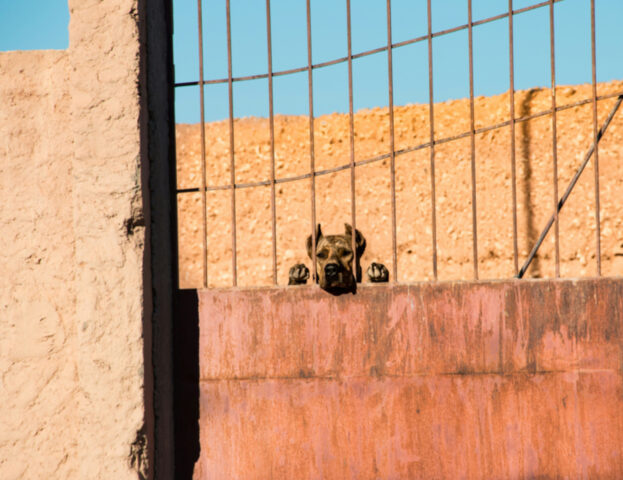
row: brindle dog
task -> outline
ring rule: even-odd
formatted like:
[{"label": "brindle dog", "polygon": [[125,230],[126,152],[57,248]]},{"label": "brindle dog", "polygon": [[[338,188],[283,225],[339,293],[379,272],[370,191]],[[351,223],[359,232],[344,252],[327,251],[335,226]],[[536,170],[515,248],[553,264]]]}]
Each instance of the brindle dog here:
[{"label": "brindle dog", "polygon": [[[366,241],[360,231],[356,230],[355,237],[355,242],[357,257],[355,268],[353,273],[352,226],[345,223],[345,233],[341,235],[323,235],[320,224],[318,224],[316,234],[316,261],[317,281],[321,288],[333,294],[356,292],[356,283],[361,281],[361,271],[360,259],[366,248]],[[309,270],[303,263],[292,266],[289,272],[289,285],[305,285],[309,276]],[[370,282],[387,282],[389,275],[387,268],[379,263],[372,263],[367,270],[367,275]],[[308,257],[312,258],[312,236],[310,235],[306,241]]]}]

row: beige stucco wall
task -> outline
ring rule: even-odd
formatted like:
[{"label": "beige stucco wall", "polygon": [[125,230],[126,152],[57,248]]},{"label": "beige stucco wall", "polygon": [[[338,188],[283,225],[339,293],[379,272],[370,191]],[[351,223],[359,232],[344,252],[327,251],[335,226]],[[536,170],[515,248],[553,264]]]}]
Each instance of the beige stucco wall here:
[{"label": "beige stucco wall", "polygon": [[139,114],[139,30],[137,22],[137,0],[70,0],[70,48],[66,51],[0,52],[0,477],[4,479],[136,479],[146,465],[136,457],[145,457],[146,448],[142,446],[150,413],[144,400],[146,368],[143,338],[149,334],[145,319],[150,315],[145,293],[149,291],[148,264],[145,255]]}]

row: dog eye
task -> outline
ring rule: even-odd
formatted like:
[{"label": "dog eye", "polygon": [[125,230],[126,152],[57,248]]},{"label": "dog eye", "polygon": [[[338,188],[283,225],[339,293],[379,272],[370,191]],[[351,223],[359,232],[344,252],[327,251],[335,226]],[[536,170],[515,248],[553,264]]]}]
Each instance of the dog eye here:
[{"label": "dog eye", "polygon": [[319,258],[323,259],[327,258],[327,252],[323,250],[324,251],[317,252],[316,256]]}]

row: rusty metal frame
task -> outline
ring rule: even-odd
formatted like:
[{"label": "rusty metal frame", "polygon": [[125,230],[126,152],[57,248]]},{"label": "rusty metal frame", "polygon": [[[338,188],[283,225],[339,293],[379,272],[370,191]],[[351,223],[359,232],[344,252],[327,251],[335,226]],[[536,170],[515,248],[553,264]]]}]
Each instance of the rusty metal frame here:
[{"label": "rusty metal frame", "polygon": [[428,71],[429,93],[429,109],[430,159],[431,201],[432,246],[432,259],[433,277],[436,282],[438,280],[437,259],[437,231],[436,208],[436,190],[435,167],[435,146],[434,123],[434,105],[433,94],[434,90],[433,73],[433,65],[432,42],[433,37],[432,28],[432,13],[431,0],[427,0],[427,23]]},{"label": "rusty metal frame", "polygon": [[515,276],[519,273],[518,260],[518,233],[517,210],[517,190],[516,167],[516,149],[515,126],[516,122],[515,111],[515,96],[514,73],[514,39],[513,0],[508,0],[508,4],[509,58],[509,107],[510,145],[511,173],[512,205],[513,233],[513,259]]},{"label": "rusty metal frame", "polygon": [[201,0],[197,0],[198,22],[198,32],[199,76],[200,80],[199,84],[200,98],[200,120],[201,150],[201,188],[202,226],[202,250],[203,288],[208,288],[208,272],[207,249],[207,201],[206,197],[207,187],[206,158],[205,119],[204,80],[203,79],[204,72],[203,63],[203,21]]},{"label": "rusty metal frame", "polygon": [[[356,270],[358,260],[356,244],[356,192],[355,183],[356,179],[355,170],[355,148],[354,139],[355,135],[354,128],[353,95],[353,78],[352,55],[352,34],[351,11],[351,5],[350,0],[346,0],[347,36],[348,68],[348,86],[349,108],[349,143],[350,161],[349,165],[350,171],[351,209],[351,223],[353,234],[351,238],[351,248],[353,252],[353,264]],[[356,277],[359,272],[355,271]]]},{"label": "rusty metal frame", "polygon": [[596,73],[596,38],[595,15],[595,0],[591,0],[591,74],[592,92],[593,96],[592,100],[593,120],[594,162],[594,180],[595,202],[596,247],[596,275],[601,277],[601,236],[600,213],[599,163],[598,134],[597,88]]},{"label": "rusty metal frame", "polygon": [[550,44],[551,99],[552,107],[552,134],[553,184],[552,188],[554,212],[554,223],[555,261],[555,277],[560,278],[560,244],[558,207],[557,206],[559,197],[558,194],[558,182],[557,137],[556,85],[555,64],[555,38],[554,15],[554,1],[550,0],[549,5]]},{"label": "rusty metal frame", "polygon": [[[304,180],[310,180],[312,259],[312,279],[317,278],[316,265],[316,177],[339,172],[348,169],[350,173],[351,223],[356,230],[356,168],[388,159],[390,163],[392,252],[391,281],[397,283],[398,277],[395,161],[398,156],[428,148],[430,155],[430,164],[432,247],[432,271],[434,280],[438,280],[435,156],[435,146],[470,137],[470,145],[473,269],[473,279],[479,279],[478,262],[476,155],[475,140],[477,134],[510,127],[510,162],[512,190],[513,256],[515,276],[519,278],[523,276],[551,227],[554,226],[555,264],[555,276],[560,277],[559,212],[589,160],[593,157],[596,236],[596,274],[601,276],[601,249],[599,171],[599,142],[622,102],[623,92],[597,96],[595,29],[595,0],[590,0],[592,85],[592,94],[590,98],[563,105],[558,104],[556,96],[555,21],[555,4],[565,0],[547,0],[514,10],[512,0],[508,0],[507,12],[476,21],[472,20],[472,0],[467,0],[468,23],[436,32],[432,31],[431,0],[427,0],[427,34],[393,44],[391,0],[386,0],[387,45],[354,54],[352,50],[351,1],[345,0],[347,25],[347,56],[313,65],[312,56],[311,0],[306,0],[307,66],[273,72],[270,0],[266,0],[267,73],[234,77],[232,70],[231,23],[230,0],[226,0],[228,77],[219,79],[205,80],[203,52],[203,20],[201,0],[197,0],[199,55],[199,81],[175,83],[174,87],[199,86],[201,147],[201,186],[177,189],[177,193],[200,193],[202,212],[202,249],[203,287],[208,288],[208,258],[207,191],[230,190],[232,239],[232,285],[237,286],[236,213],[236,189],[270,186],[271,195],[272,257],[272,284],[277,285],[277,245],[276,184]],[[554,212],[524,264],[519,269],[518,250],[516,149],[515,129],[517,124],[548,115],[552,118],[552,189]],[[515,117],[514,16],[543,7],[549,8],[551,108],[523,117]],[[236,183],[234,141],[233,82],[261,79],[268,79],[271,167],[269,179],[245,183]],[[464,30],[468,31],[470,128],[467,132],[443,138],[436,138],[434,117],[433,38]],[[479,128],[475,126],[474,91],[473,27],[506,18],[508,22],[509,56],[509,120]],[[425,41],[428,47],[429,115],[429,142],[395,150],[393,90],[393,49]],[[310,164],[309,173],[279,178],[275,177],[275,147],[273,81],[274,77],[307,71],[309,100]],[[329,169],[315,170],[315,155],[313,92],[313,70],[347,62],[348,74],[349,125],[350,157],[349,162]],[[353,60],[382,52],[387,54],[389,127],[390,137],[389,152],[357,161],[355,157],[355,138],[353,100]],[[225,185],[208,185],[206,161],[205,85],[228,84],[230,168],[230,183]],[[592,104],[593,143],[562,197],[558,195],[557,112],[587,104]],[[617,101],[602,127],[598,128],[598,102],[616,97]],[[353,234],[352,243],[356,263],[356,236]]]},{"label": "rusty metal frame", "polygon": [[276,243],[277,239],[276,226],[276,203],[275,180],[275,145],[274,122],[273,76],[272,69],[272,45],[270,4],[270,0],[266,0],[267,44],[268,74],[269,117],[271,161],[271,215],[272,237],[273,284],[277,286],[277,248]]},{"label": "rusty metal frame", "polygon": [[472,217],[472,239],[473,261],[473,274],[474,280],[478,280],[478,248],[477,225],[477,209],[476,186],[476,164],[475,141],[475,123],[474,90],[473,46],[472,0],[467,0],[468,8],[468,44],[469,66],[469,94],[470,116],[470,141],[471,175],[472,193],[471,197]]},{"label": "rusty metal frame", "polygon": [[[306,0],[306,18],[307,40],[307,52],[308,64],[307,68],[308,80],[308,97],[309,121],[310,143],[310,172],[315,172],[315,154],[314,121],[313,94],[312,48],[311,25],[311,0]],[[310,182],[311,222],[311,236],[312,242],[311,246],[312,274],[312,284],[314,284],[317,278],[316,255],[316,202],[315,175],[309,175]]]},{"label": "rusty metal frame", "polygon": [[[236,246],[237,237],[236,233],[237,229],[236,208],[235,167],[235,153],[234,130],[233,99],[232,51],[231,32],[231,21],[230,0],[226,0],[227,32],[227,52],[228,74],[228,103],[229,111],[230,167],[230,181],[231,197],[230,199],[232,223],[231,221],[232,233],[232,282],[233,286],[237,286],[237,244]],[[206,128],[202,124],[202,129]]]},{"label": "rusty metal frame", "polygon": [[391,0],[387,0],[386,4],[387,28],[387,43],[388,79],[388,98],[389,122],[390,144],[390,178],[391,200],[391,222],[392,244],[392,276],[390,277],[394,282],[398,282],[397,257],[397,232],[396,209],[396,191],[395,168],[395,138],[394,115],[393,88],[393,70],[391,16]]}]

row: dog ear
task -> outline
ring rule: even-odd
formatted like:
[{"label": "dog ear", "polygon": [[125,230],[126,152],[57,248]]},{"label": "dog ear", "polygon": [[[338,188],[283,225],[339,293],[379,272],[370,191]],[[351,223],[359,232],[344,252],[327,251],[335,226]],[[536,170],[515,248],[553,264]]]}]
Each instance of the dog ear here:
[{"label": "dog ear", "polygon": [[[306,242],[306,246],[308,255],[311,260],[312,256],[312,237],[311,235],[307,238]],[[318,245],[319,241],[319,240],[322,236],[321,225],[317,223],[316,238],[316,245]]]},{"label": "dog ear", "polygon": [[[355,246],[356,244],[357,258],[361,258],[365,250],[366,246],[366,241],[360,231],[356,229]],[[352,225],[345,223],[345,233],[347,237],[352,237]]]}]

